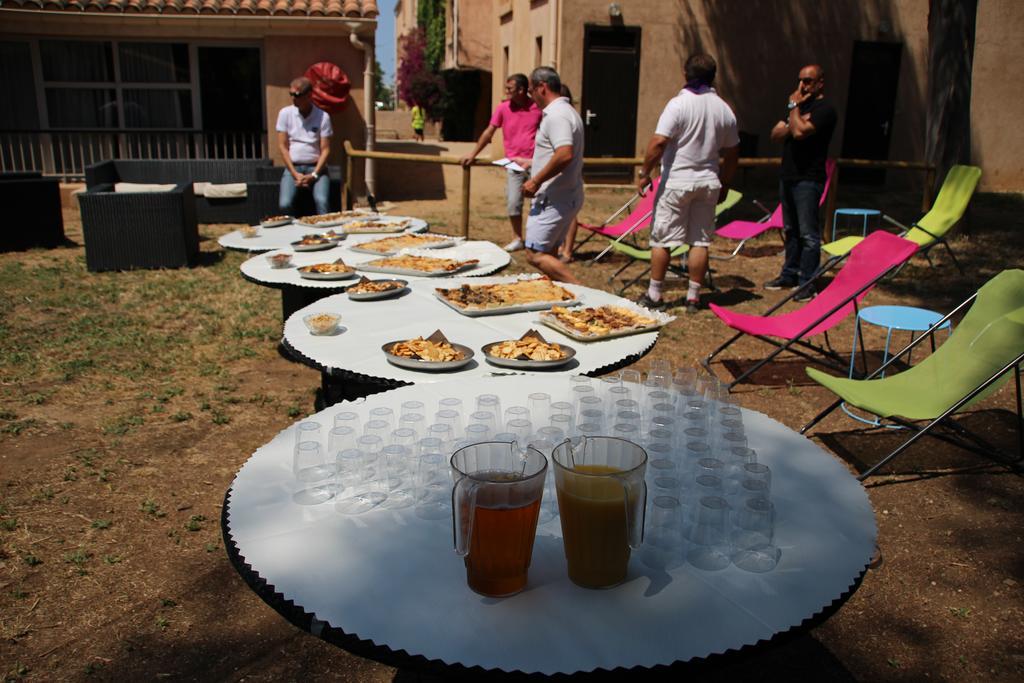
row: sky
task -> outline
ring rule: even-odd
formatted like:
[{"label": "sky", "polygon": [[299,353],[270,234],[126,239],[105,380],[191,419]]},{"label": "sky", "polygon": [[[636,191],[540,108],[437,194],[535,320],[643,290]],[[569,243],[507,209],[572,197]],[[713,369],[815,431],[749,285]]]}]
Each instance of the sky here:
[{"label": "sky", "polygon": [[395,51],[395,42],[394,31],[395,23],[394,8],[397,0],[376,0],[380,14],[377,18],[378,24],[376,34],[376,42],[375,46],[376,56],[384,73],[384,82],[391,85],[394,81],[395,71],[394,55]]}]

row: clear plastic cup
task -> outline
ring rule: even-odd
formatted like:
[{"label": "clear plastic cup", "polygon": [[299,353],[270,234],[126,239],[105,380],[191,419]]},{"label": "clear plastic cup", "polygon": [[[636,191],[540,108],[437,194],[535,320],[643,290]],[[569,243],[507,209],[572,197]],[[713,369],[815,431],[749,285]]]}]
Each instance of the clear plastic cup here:
[{"label": "clear plastic cup", "polygon": [[384,502],[387,496],[385,490],[386,478],[376,478],[374,468],[365,452],[357,448],[340,451],[336,459],[336,481],[337,493],[334,500],[335,512],[346,515],[357,515],[376,508]]},{"label": "clear plastic cup", "polygon": [[347,426],[358,432],[361,424],[359,415],[357,413],[350,411],[342,411],[334,415],[333,422],[335,426]]},{"label": "clear plastic cup", "polygon": [[392,429],[396,424],[396,418],[393,409],[387,406],[379,406],[372,408],[369,412],[369,420],[384,420]]},{"label": "clear plastic cup", "polygon": [[550,404],[549,411],[550,416],[561,415],[574,415],[574,407],[572,403],[565,401],[557,401]]},{"label": "clear plastic cup", "polygon": [[731,536],[732,553],[732,561],[740,569],[751,572],[762,573],[774,570],[781,556],[781,550],[774,544],[774,507],[770,501],[762,497],[754,497],[746,500],[735,516],[735,521]]},{"label": "clear plastic cup", "polygon": [[527,406],[515,405],[505,409],[504,414],[503,426],[506,426],[510,420],[531,420],[530,410]]},{"label": "clear plastic cup", "polygon": [[451,408],[439,409],[435,415],[435,423],[445,424],[449,426],[452,431],[453,439],[460,439],[464,437],[464,432],[461,411]]},{"label": "clear plastic cup", "polygon": [[342,425],[333,427],[328,433],[328,455],[336,456],[341,451],[347,449],[354,448],[358,435],[352,426]]},{"label": "clear plastic cup", "polygon": [[695,507],[693,524],[689,536],[689,541],[686,559],[694,567],[707,571],[714,571],[725,569],[732,561],[732,549],[730,537],[729,506],[725,499],[715,496],[705,496],[698,499]]},{"label": "clear plastic cup", "polygon": [[333,465],[322,445],[315,441],[302,441],[295,444],[293,452],[293,473],[297,481],[306,483],[323,481],[332,477],[334,473]]},{"label": "clear plastic cup", "polygon": [[424,415],[419,413],[407,413],[400,416],[398,423],[399,427],[411,429],[416,433],[417,438],[425,434],[426,424],[426,419]]},{"label": "clear plastic cup", "polygon": [[624,384],[627,383],[635,385],[640,385],[642,376],[640,370],[630,369],[625,369],[621,371],[620,376],[621,380]]},{"label": "clear plastic cup", "polygon": [[374,435],[380,437],[385,444],[390,436],[390,432],[394,427],[393,423],[383,419],[371,419],[363,425],[363,435]]},{"label": "clear plastic cup", "polygon": [[438,410],[452,409],[461,412],[463,409],[463,402],[461,398],[453,397],[447,397],[439,400],[438,403]]},{"label": "clear plastic cup", "polygon": [[496,414],[489,410],[479,410],[470,414],[469,419],[470,425],[477,424],[481,424],[486,426],[490,434],[498,432],[498,424]]},{"label": "clear plastic cup", "polygon": [[531,422],[536,425],[545,425],[549,424],[551,398],[550,394],[542,392],[535,392],[528,395],[528,405],[531,415]]},{"label": "clear plastic cup", "polygon": [[406,446],[391,444],[381,449],[381,456],[385,463],[387,482],[387,499],[384,503],[384,507],[391,509],[403,509],[414,505],[414,483],[413,478],[415,470],[412,464],[413,456],[413,450]]},{"label": "clear plastic cup", "polygon": [[550,419],[550,425],[561,430],[563,434],[570,436],[575,434],[575,421],[573,415],[571,414],[553,414]]},{"label": "clear plastic cup", "polygon": [[313,421],[302,421],[297,424],[295,428],[295,445],[306,441],[311,442],[322,443],[322,426],[319,422]]},{"label": "clear plastic cup", "polygon": [[638,425],[633,423],[617,423],[612,426],[611,433],[613,437],[624,439],[639,445],[642,441]]},{"label": "clear plastic cup", "polygon": [[517,418],[509,421],[506,426],[506,430],[515,436],[515,440],[521,444],[526,444],[530,442],[533,437],[533,429],[532,422],[527,419],[521,419]]},{"label": "clear plastic cup", "polygon": [[407,427],[400,427],[391,431],[390,444],[403,446],[412,449],[421,438],[418,433],[414,429]]},{"label": "clear plastic cup", "polygon": [[438,438],[442,443],[442,448],[447,449],[451,444],[454,439],[454,435],[450,425],[442,423],[435,423],[428,426],[425,432],[425,438]]},{"label": "clear plastic cup", "polygon": [[518,443],[518,440],[515,434],[510,432],[499,432],[492,437],[492,441],[499,442]]},{"label": "clear plastic cup", "polygon": [[425,405],[422,401],[414,400],[408,400],[403,402],[402,401],[400,415],[412,413],[424,415],[426,414],[426,409]]},{"label": "clear plastic cup", "polygon": [[680,558],[682,536],[681,532],[682,520],[679,499],[669,496],[655,495],[651,505],[650,519],[641,550],[641,559],[645,565],[653,569],[665,569]]},{"label": "clear plastic cup", "polygon": [[448,456],[438,451],[428,451],[419,454],[415,482],[415,514],[420,518],[432,520],[449,520],[452,514],[451,503],[452,483]]},{"label": "clear plastic cup", "polygon": [[740,482],[740,494],[746,497],[755,497],[770,498],[771,492],[771,472],[769,466],[755,462],[748,462],[743,464],[739,474]]},{"label": "clear plastic cup", "polygon": [[490,441],[493,431],[485,424],[477,423],[468,425],[465,430],[465,441],[471,444]]},{"label": "clear plastic cup", "polygon": [[476,411],[490,411],[497,419],[503,415],[500,398],[498,395],[489,393],[485,394],[481,394],[476,397]]}]

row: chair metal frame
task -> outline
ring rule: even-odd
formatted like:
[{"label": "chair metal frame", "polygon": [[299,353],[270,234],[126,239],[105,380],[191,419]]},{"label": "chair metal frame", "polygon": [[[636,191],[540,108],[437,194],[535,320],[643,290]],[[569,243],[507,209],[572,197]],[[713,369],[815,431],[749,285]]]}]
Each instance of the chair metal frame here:
[{"label": "chair metal frame", "polygon": [[891,217],[883,213],[881,218],[891,224],[896,226],[902,230],[901,237],[905,237],[911,230],[916,228],[931,237],[933,241],[929,244],[920,246],[917,252],[925,257],[930,267],[934,267],[934,264],[928,253],[936,245],[941,244],[946,250],[960,274],[964,275],[965,272],[948,242],[944,236],[940,236],[933,233],[915,222],[908,226]]},{"label": "chair metal frame", "polygon": [[[767,364],[784,351],[788,351],[813,363],[845,372],[849,372],[849,361],[834,350],[828,337],[828,331],[824,331],[825,347],[800,339],[815,327],[848,304],[853,303],[855,316],[859,314],[860,310],[857,298],[901,267],[905,261],[889,268],[840,302],[807,326],[792,338],[781,343],[770,337],[739,331],[707,356],[700,361],[706,371],[717,378],[716,373],[710,368],[714,358],[743,336],[749,336],[776,347],[773,352],[725,385],[729,391],[736,385]],[[760,317],[766,317],[793,299],[806,288],[813,285],[816,279],[833,268],[848,255],[843,255],[831,258],[822,265],[805,284],[796,289],[763,313]],[[813,356],[802,349],[815,352],[820,356]],[[855,368],[854,375],[860,375]]]},{"label": "chair metal frame", "polygon": [[[910,438],[867,470],[857,477],[860,482],[865,480],[923,436],[929,435],[951,444],[1010,465],[1024,461],[1024,412],[1022,408],[1021,367],[1024,362],[1024,352],[1006,364],[940,415],[921,428],[912,421],[897,417],[886,418],[899,425],[915,432]],[[1016,458],[1008,458],[983,438],[950,419],[958,410],[998,380],[1010,370],[1015,370],[1018,444],[1018,454]],[[922,335],[911,342],[863,380],[874,379],[928,337],[934,345],[934,335],[944,323],[973,302],[978,297],[975,293],[951,311]],[[813,418],[798,431],[803,435],[820,422],[842,404],[844,399],[839,398]],[[948,428],[954,435],[933,431],[938,426]]]}]

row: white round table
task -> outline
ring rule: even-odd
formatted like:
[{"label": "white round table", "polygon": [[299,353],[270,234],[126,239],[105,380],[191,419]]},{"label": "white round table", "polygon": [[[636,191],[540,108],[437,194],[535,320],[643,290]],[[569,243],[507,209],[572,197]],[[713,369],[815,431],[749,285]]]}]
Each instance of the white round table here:
[{"label": "white round table", "polygon": [[[564,366],[542,372],[560,374],[597,374],[626,360],[639,358],[654,345],[658,336],[657,331],[592,342],[577,341],[539,323],[536,311],[468,318],[436,299],[434,288],[455,288],[466,282],[473,284],[514,281],[518,275],[467,280],[462,278],[422,279],[410,282],[410,292],[401,297],[369,302],[351,301],[343,294],[326,297],[293,313],[285,322],[283,340],[287,348],[313,366],[331,374],[355,375],[364,380],[391,385],[409,383],[432,383],[498,374],[514,374],[517,370],[490,365],[484,358],[482,347],[490,342],[520,338],[529,328],[537,329],[547,340],[569,345],[577,351],[575,358]],[[439,328],[451,341],[470,347],[476,353],[473,361],[463,368],[446,372],[426,372],[396,367],[387,361],[380,346],[392,341],[429,336]],[[315,336],[308,331],[302,320],[305,314],[321,311],[340,313],[344,330],[335,336]],[[631,302],[606,292],[580,285],[565,285],[586,306],[616,305],[636,307]]]},{"label": "white round table", "polygon": [[[250,238],[244,237],[238,229],[225,234],[218,239],[218,243],[224,248],[242,251],[255,252],[260,252],[286,248],[293,242],[300,240],[304,235],[315,233],[325,232],[332,229],[341,231],[343,226],[310,227],[292,224],[271,228],[258,227],[259,232],[257,236]],[[427,229],[428,223],[422,219],[409,217],[396,216],[387,218],[407,218],[413,222],[405,232],[421,232]],[[383,234],[372,237],[384,237],[389,235]]]},{"label": "white round table", "polygon": [[[360,654],[396,665],[481,667],[486,670],[550,674],[672,664],[704,658],[767,640],[825,612],[855,589],[872,556],[877,530],[867,493],[837,460],[803,437],[759,412],[743,411],[747,434],[759,460],[772,468],[772,497],[776,508],[775,539],[783,554],[774,571],[753,575],[733,567],[708,573],[683,564],[664,570],[649,570],[633,552],[626,581],[615,588],[595,591],[577,587],[568,580],[558,519],[538,527],[526,591],[505,599],[484,598],[467,588],[463,560],[453,552],[451,520],[422,520],[410,510],[374,510],[358,516],[340,516],[330,502],[308,507],[293,502],[293,496],[308,485],[295,482],[291,470],[292,427],[258,449],[239,471],[228,492],[222,522],[226,546],[236,568],[269,605],[319,636]],[[408,386],[368,398],[365,402],[335,406],[309,418],[330,426],[337,410],[354,410],[366,421],[370,408],[418,399],[433,407],[441,397],[458,396],[470,404],[478,393],[499,393],[503,406],[525,402],[530,391],[565,391],[568,381],[557,377],[517,376]]]}]

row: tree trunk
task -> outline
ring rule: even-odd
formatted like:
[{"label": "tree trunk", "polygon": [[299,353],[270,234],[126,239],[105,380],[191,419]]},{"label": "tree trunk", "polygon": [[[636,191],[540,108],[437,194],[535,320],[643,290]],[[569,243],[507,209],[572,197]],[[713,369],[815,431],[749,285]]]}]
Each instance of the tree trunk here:
[{"label": "tree trunk", "polygon": [[928,65],[927,112],[925,153],[926,161],[936,167],[936,184],[931,190],[934,196],[951,166],[970,163],[971,152],[970,111],[972,71],[977,9],[977,0],[930,0],[928,22],[929,48]]}]

